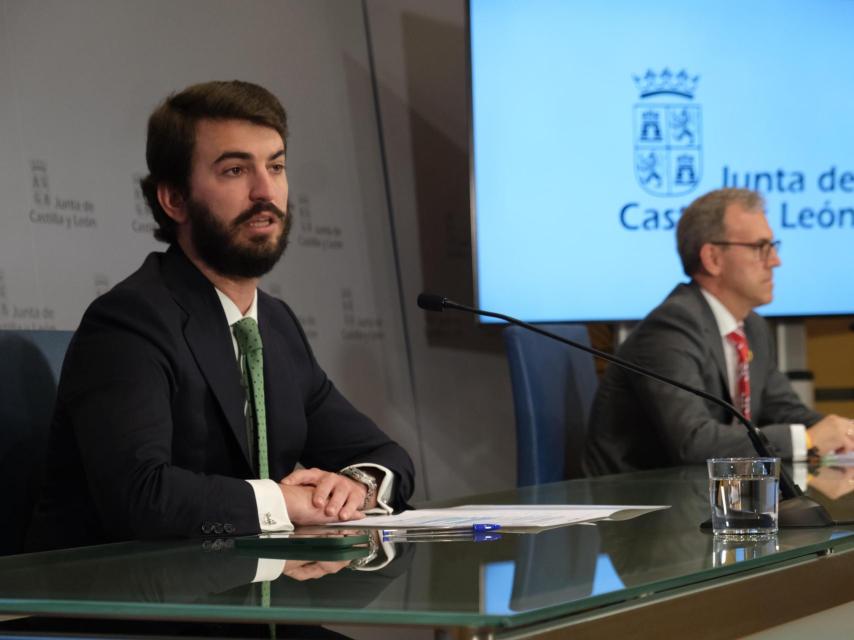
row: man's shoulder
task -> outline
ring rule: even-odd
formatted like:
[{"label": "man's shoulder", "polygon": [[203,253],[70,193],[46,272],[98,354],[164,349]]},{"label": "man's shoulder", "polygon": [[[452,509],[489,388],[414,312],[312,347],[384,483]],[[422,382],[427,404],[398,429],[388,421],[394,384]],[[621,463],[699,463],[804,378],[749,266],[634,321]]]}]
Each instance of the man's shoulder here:
[{"label": "man's shoulder", "polygon": [[680,284],[654,309],[633,330],[620,350],[621,355],[632,358],[639,358],[643,354],[660,352],[672,349],[689,349],[696,352],[705,351],[708,347],[710,337],[714,335],[713,318],[710,309],[695,284]]},{"label": "man's shoulder", "polygon": [[699,286],[694,283],[681,283],[676,286],[650,315],[671,312],[669,313],[685,312],[694,313],[708,306],[708,304],[704,299]]},{"label": "man's shoulder", "polygon": [[130,303],[135,300],[144,301],[150,301],[160,295],[165,294],[168,290],[161,274],[161,263],[165,254],[161,252],[152,252],[145,259],[142,264],[136,271],[117,283],[109,290],[96,298],[90,305],[87,313],[101,309]]},{"label": "man's shoulder", "polygon": [[145,334],[160,327],[162,329],[180,322],[186,314],[176,299],[173,289],[164,274],[164,264],[167,260],[167,254],[160,252],[151,252],[137,270],[91,303],[85,312],[81,321],[80,330],[100,332],[111,328],[128,329]]},{"label": "man's shoulder", "polygon": [[641,323],[640,327],[657,327],[662,324],[675,323],[699,328],[701,324],[707,320],[710,310],[697,285],[684,283],[676,286],[660,304],[647,315]]}]

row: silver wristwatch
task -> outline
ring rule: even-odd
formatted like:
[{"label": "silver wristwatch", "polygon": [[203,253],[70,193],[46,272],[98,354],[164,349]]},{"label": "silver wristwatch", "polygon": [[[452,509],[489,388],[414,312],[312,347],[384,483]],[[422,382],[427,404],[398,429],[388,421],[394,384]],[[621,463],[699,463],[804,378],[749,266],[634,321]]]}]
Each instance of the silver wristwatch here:
[{"label": "silver wristwatch", "polygon": [[340,471],[341,474],[365,485],[366,487],[366,495],[361,510],[363,511],[367,510],[372,501],[377,495],[377,483],[374,477],[370,474],[358,468],[353,467]]}]

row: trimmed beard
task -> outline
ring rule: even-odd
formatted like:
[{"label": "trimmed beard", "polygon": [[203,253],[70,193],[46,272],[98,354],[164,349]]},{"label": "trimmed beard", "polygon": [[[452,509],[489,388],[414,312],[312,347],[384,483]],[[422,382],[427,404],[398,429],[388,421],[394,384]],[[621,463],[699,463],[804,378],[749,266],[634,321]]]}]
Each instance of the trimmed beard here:
[{"label": "trimmed beard", "polygon": [[[258,278],[269,272],[281,257],[287,245],[291,219],[289,203],[287,214],[270,202],[259,202],[243,212],[227,226],[217,219],[205,203],[189,198],[186,204],[188,216],[191,222],[191,239],[194,247],[199,256],[208,266],[221,275],[228,277],[249,278]],[[240,225],[262,212],[269,212],[284,223],[280,238],[271,244],[265,237],[248,244],[238,244],[236,238]]]}]

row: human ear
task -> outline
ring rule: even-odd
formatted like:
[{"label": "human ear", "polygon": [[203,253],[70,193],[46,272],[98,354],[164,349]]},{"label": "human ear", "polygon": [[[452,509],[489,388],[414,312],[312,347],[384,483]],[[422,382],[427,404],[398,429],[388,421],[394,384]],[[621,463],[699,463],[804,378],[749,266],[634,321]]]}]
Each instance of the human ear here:
[{"label": "human ear", "polygon": [[722,267],[722,255],[721,248],[710,243],[706,243],[701,248],[699,257],[704,271],[712,276],[717,276],[721,273]]},{"label": "human ear", "polygon": [[161,207],[167,215],[177,223],[182,225],[187,219],[186,204],[186,200],[182,192],[177,188],[171,185],[164,183],[158,183],[156,192],[158,201]]}]

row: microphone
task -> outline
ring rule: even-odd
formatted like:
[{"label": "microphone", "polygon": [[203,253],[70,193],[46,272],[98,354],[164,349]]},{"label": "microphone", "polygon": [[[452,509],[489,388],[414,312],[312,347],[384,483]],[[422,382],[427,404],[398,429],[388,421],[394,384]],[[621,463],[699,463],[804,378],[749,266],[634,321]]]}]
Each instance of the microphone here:
[{"label": "microphone", "polygon": [[[714,395],[630,362],[622,358],[557,335],[536,326],[503,314],[469,307],[455,302],[443,296],[424,292],[418,295],[417,303],[420,308],[428,311],[441,312],[445,309],[451,309],[502,320],[591,354],[622,368],[683,390],[716,404],[726,409],[746,428],[748,436],[756,452],[762,457],[779,457],[775,449],[765,435],[731,404]],[[803,527],[823,527],[835,524],[823,506],[805,495],[781,464],[780,473],[780,490],[783,498],[780,503],[778,514],[778,526],[782,528]],[[700,526],[710,528],[711,524],[709,520]]]}]

